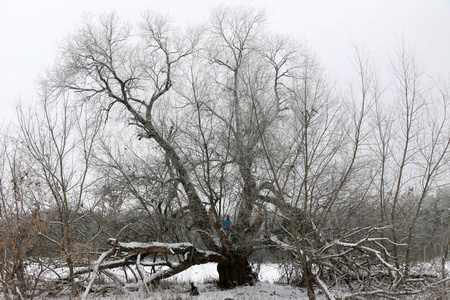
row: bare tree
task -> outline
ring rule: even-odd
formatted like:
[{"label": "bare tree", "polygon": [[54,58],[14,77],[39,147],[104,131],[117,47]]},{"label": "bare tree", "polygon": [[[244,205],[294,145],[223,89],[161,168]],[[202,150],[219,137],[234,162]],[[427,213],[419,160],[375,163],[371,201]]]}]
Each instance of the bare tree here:
[{"label": "bare tree", "polygon": [[70,94],[51,95],[46,89],[44,84],[44,93],[41,104],[35,109],[31,109],[27,112],[20,108],[18,112],[21,135],[21,140],[32,158],[40,169],[39,176],[49,194],[46,198],[49,207],[47,209],[56,211],[56,220],[52,221],[54,229],[50,235],[43,235],[47,241],[55,244],[58,248],[69,269],[69,277],[74,293],[77,293],[74,278],[74,266],[77,254],[74,248],[74,234],[76,224],[83,219],[83,206],[90,207],[88,191],[93,178],[89,177],[94,144],[99,128],[99,120],[93,119],[84,106],[75,106],[70,104]]},{"label": "bare tree", "polygon": [[[370,181],[356,180],[357,175],[366,172],[362,165],[361,146],[369,131],[365,123],[372,102],[368,93],[368,85],[365,81],[365,66],[360,55],[357,64],[361,79],[361,99],[356,99],[357,93],[351,93],[355,99],[340,99],[327,82],[318,62],[310,55],[306,55],[297,63],[298,69],[291,74],[289,113],[291,123],[287,122],[291,127],[285,128],[274,136],[264,137],[264,147],[277,192],[281,215],[289,221],[283,226],[286,238],[282,240],[274,240],[281,248],[291,252],[301,269],[302,281],[307,286],[309,299],[315,299],[313,284],[317,284],[327,295],[331,295],[324,281],[313,270],[314,266],[318,267],[325,275],[330,265],[325,254],[332,247],[327,246],[331,239],[340,239],[346,237],[346,233],[331,235],[326,231],[329,226],[338,207],[349,201],[349,197],[359,189],[362,197],[370,185]],[[271,148],[285,143],[285,158],[277,160]],[[291,242],[296,247],[288,247]],[[340,255],[336,254],[337,261]]]},{"label": "bare tree", "polygon": [[42,280],[41,275],[49,267],[43,259],[44,253],[41,234],[48,229],[48,223],[42,216],[44,192],[41,187],[42,182],[34,165],[20,146],[16,139],[5,135],[2,139],[0,154],[0,255],[1,262],[0,267],[0,284],[2,288],[2,296],[8,299],[22,298],[26,297],[31,299],[39,295],[40,284]]},{"label": "bare tree", "polygon": [[[171,103],[170,90],[177,77],[179,64],[195,51],[199,38],[197,34],[180,35],[175,32],[170,23],[159,15],[148,14],[141,26],[141,32],[137,37],[131,34],[130,29],[119,22],[116,16],[112,15],[102,18],[99,23],[87,20],[81,31],[66,44],[64,59],[56,74],[54,85],[60,88],[76,91],[85,98],[99,101],[108,114],[113,107],[119,105],[126,110],[129,122],[138,128],[140,137],[152,140],[162,149],[176,172],[176,180],[183,188],[194,225],[203,243],[209,249],[219,252],[221,248],[212,238],[208,220],[208,215],[179,151],[169,139],[159,121],[158,112]],[[139,44],[135,44],[136,38],[139,38]],[[79,81],[81,75],[85,80]]]},{"label": "bare tree", "polygon": [[[100,156],[105,172],[126,195],[128,205],[135,205],[145,212],[139,221],[154,232],[146,237],[165,243],[125,243],[118,240],[123,231],[108,242],[112,248],[101,256],[94,267],[85,267],[80,273],[133,264],[137,267],[136,280],[143,286],[181,271],[193,264],[211,261],[218,263],[219,283],[226,287],[254,282],[255,276],[249,265],[249,258],[256,249],[274,247],[286,250],[300,268],[310,299],[315,299],[314,285],[318,285],[328,297],[333,298],[326,280],[336,283],[345,279],[361,282],[375,267],[392,273],[396,287],[408,273],[400,258],[400,242],[405,236],[408,240],[404,258],[407,263],[421,206],[447,156],[446,118],[430,120],[431,147],[424,145],[424,138],[417,126],[423,121],[417,115],[420,109],[426,108],[424,95],[416,85],[418,76],[405,55],[395,70],[402,107],[397,119],[384,112],[381,103],[381,91],[376,73],[363,52],[356,50],[355,62],[359,83],[341,96],[328,82],[314,56],[304,48],[286,38],[268,34],[264,29],[265,15],[262,10],[218,8],[202,29],[177,30],[167,19],[149,12],[137,32],[113,15],[86,20],[81,29],[68,39],[62,48],[62,57],[48,78],[52,93],[72,92],[78,103],[92,103],[110,119],[125,121],[134,140],[126,145],[104,142]],[[424,183],[405,232],[399,229],[399,207],[405,194],[405,181]],[[359,219],[347,225],[345,217],[357,211],[374,209],[379,202],[379,222],[359,227]],[[169,267],[165,272],[154,272],[147,280],[141,270],[144,265]],[[236,227],[230,232],[223,230],[221,225],[225,215],[231,215]],[[184,225],[164,235],[163,227],[178,219]],[[418,170],[423,171],[419,181],[411,173]],[[190,243],[173,244],[183,237]],[[386,233],[387,225],[391,231],[392,241]],[[124,287],[133,288],[137,286],[128,282]],[[390,260],[390,248],[394,253],[394,261]],[[398,119],[404,122],[397,128]],[[116,252],[116,260],[109,261]],[[368,118],[373,111],[375,118]]]},{"label": "bare tree", "polygon": [[394,242],[399,240],[398,236],[399,226],[397,225],[398,211],[402,194],[408,211],[404,216],[403,224],[408,224],[403,236],[406,243],[404,255],[400,254],[395,243],[394,250],[395,263],[398,267],[401,262],[404,267],[402,277],[398,279],[395,286],[401,285],[409,274],[414,235],[416,224],[421,212],[422,206],[428,194],[435,188],[435,184],[439,182],[440,174],[448,159],[449,147],[448,131],[449,129],[447,105],[448,97],[442,88],[433,82],[428,86],[411,52],[405,49],[404,43],[398,43],[398,63],[393,65],[393,72],[396,79],[397,96],[401,109],[399,110],[402,130],[398,132],[397,139],[403,145],[402,158],[399,165],[392,202],[391,216],[392,234]]}]

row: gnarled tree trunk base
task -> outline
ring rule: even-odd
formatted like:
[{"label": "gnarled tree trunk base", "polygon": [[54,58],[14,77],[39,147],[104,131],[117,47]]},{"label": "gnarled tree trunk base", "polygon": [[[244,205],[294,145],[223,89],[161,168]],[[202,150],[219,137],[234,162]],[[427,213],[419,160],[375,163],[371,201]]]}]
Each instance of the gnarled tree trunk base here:
[{"label": "gnarled tree trunk base", "polygon": [[219,280],[218,285],[224,288],[230,288],[235,286],[239,286],[247,284],[252,285],[256,282],[257,278],[257,274],[254,273],[248,261],[247,257],[239,256],[235,255],[231,255],[229,262],[218,262],[217,269],[219,276]]}]

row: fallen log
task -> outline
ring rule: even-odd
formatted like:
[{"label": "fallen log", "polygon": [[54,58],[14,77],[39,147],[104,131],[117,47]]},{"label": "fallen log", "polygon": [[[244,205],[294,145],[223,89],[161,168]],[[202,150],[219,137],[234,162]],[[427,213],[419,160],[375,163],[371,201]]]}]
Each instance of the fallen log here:
[{"label": "fallen log", "polygon": [[[144,278],[145,275],[141,272],[141,281],[122,285],[128,289],[137,289],[145,285],[170,277],[186,270],[191,266],[211,262],[228,262],[228,258],[216,252],[200,250],[196,248],[190,243],[169,243],[151,242],[147,243],[135,242],[121,242],[117,239],[111,238],[107,242],[112,248],[103,253],[93,266],[78,269],[76,272],[79,275],[84,273],[93,272],[91,279],[82,298],[86,299],[98,274],[102,270],[115,268],[125,266],[135,265],[138,270],[147,266],[164,266],[165,268],[155,272],[146,278]],[[143,259],[150,254],[155,254],[172,255],[178,257],[179,262],[172,262],[167,259],[150,263],[146,263]],[[112,261],[106,259],[114,258]]]}]

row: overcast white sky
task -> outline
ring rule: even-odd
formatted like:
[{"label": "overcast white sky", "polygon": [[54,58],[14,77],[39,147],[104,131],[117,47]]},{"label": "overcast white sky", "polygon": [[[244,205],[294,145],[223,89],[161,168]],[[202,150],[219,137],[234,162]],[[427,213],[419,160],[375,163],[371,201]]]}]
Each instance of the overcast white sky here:
[{"label": "overcast white sky", "polygon": [[385,66],[392,52],[396,38],[404,36],[408,45],[415,49],[417,59],[422,63],[428,73],[449,76],[450,72],[450,0],[260,0],[246,1],[230,0],[224,1],[212,0],[19,0],[0,0],[0,126],[11,119],[15,112],[15,104],[18,100],[31,101],[36,99],[36,78],[43,69],[51,65],[56,55],[58,42],[75,29],[85,12],[97,13],[115,11],[123,18],[132,21],[139,21],[142,12],[146,10],[157,10],[170,15],[180,24],[201,22],[207,17],[211,8],[219,4],[236,5],[248,4],[267,9],[269,25],[270,30],[291,34],[305,41],[319,57],[330,76],[343,82],[347,81],[351,68],[349,57],[352,53],[352,41],[364,45],[378,63]]}]

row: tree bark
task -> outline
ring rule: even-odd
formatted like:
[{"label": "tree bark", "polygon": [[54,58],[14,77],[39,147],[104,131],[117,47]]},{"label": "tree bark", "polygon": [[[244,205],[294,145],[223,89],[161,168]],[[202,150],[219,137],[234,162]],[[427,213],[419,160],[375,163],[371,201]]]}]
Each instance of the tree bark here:
[{"label": "tree bark", "polygon": [[245,284],[253,285],[257,279],[257,274],[254,273],[248,261],[248,257],[244,256],[234,253],[230,253],[229,256],[230,261],[218,262],[217,269],[219,276],[219,286],[226,288],[230,288],[236,286],[241,286]]}]

